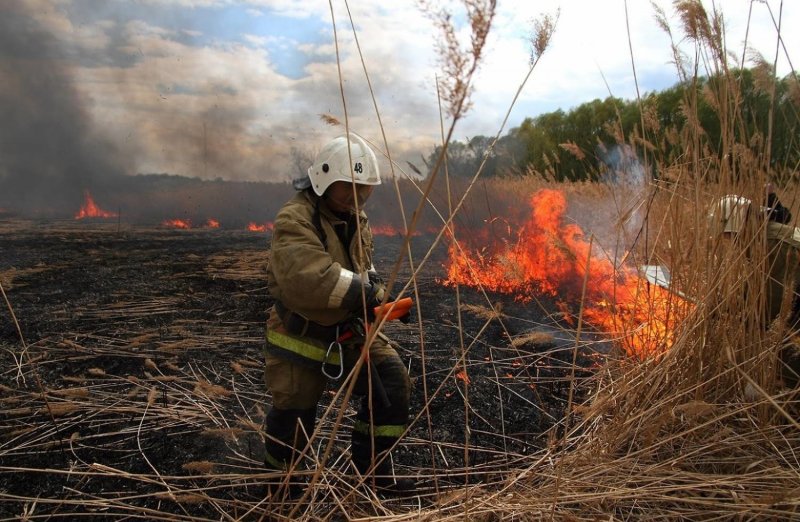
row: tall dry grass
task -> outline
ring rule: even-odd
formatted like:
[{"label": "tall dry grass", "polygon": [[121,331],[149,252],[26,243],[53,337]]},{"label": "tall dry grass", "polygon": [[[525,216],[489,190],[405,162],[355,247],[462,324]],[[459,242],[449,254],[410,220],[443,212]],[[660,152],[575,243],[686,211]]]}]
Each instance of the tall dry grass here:
[{"label": "tall dry grass", "polygon": [[[470,105],[471,78],[478,65],[495,6],[493,2],[464,1],[473,30],[472,48],[461,49],[450,16],[425,4],[439,28],[444,75],[440,80],[443,151],[427,180],[419,185],[419,202],[406,227],[412,232],[423,209],[438,216],[442,224],[436,241],[446,237],[459,242],[459,223],[485,194],[529,194],[545,186],[564,191],[575,208],[610,201],[617,220],[612,229],[623,235],[622,223],[634,212],[642,217],[642,227],[616,242],[631,248],[625,262],[640,264],[663,264],[671,268],[677,289],[693,303],[691,314],[677,326],[676,341],[663,355],[643,360],[610,359],[587,386],[588,396],[551,432],[550,444],[515,465],[490,485],[470,485],[470,468],[463,469],[465,487],[445,492],[439,490],[422,505],[404,513],[349,504],[356,513],[384,519],[562,519],[791,518],[800,516],[800,474],[797,390],[787,389],[780,377],[779,352],[791,334],[780,320],[764,326],[767,250],[762,227],[754,226],[743,240],[747,251],[714,233],[707,216],[717,198],[733,192],[761,203],[766,183],[792,179],[794,166],[774,166],[769,158],[770,135],[747,135],[741,92],[730,61],[721,12],[708,12],[699,0],[682,0],[674,4],[681,26],[672,28],[664,11],[654,8],[663,29],[672,37],[674,62],[680,79],[691,86],[702,76],[719,76],[702,90],[688,89],[681,110],[687,124],[681,128],[663,128],[643,104],[641,126],[629,137],[617,128],[618,144],[639,151],[643,171],[659,175],[641,187],[585,183],[557,184],[537,176],[481,181],[482,167],[467,182],[451,183],[444,158],[454,128]],[[526,84],[556,25],[547,17],[534,27],[531,68],[519,87]],[[720,143],[711,143],[697,116],[700,96],[715,109],[722,130]],[[390,276],[395,280],[401,263],[409,262],[416,274],[429,258],[413,259],[405,247]],[[780,198],[797,212],[799,198],[796,186],[781,186]],[[486,296],[486,320],[502,322],[502,315]],[[462,365],[470,347],[459,334],[461,358],[455,363],[454,372]],[[678,43],[685,39],[692,43],[694,59],[689,59]],[[465,383],[462,391],[469,419],[469,386]],[[464,461],[469,461],[470,443],[468,435],[463,445]],[[442,175],[445,194],[436,194],[434,186]],[[592,152],[575,150],[574,144],[562,146],[577,155]],[[414,292],[414,276],[402,291]],[[426,404],[433,392],[422,386]],[[667,145],[674,147],[670,156],[662,151]],[[764,76],[774,83],[774,72]],[[774,94],[765,81],[765,92]]]},{"label": "tall dry grass", "polygon": [[[464,506],[466,495],[445,499],[426,519],[460,518],[468,508],[471,517],[482,519],[682,519],[790,519],[800,517],[800,390],[788,388],[781,377],[780,352],[793,335],[785,321],[790,301],[787,296],[780,318],[768,325],[764,323],[769,257],[763,222],[755,223],[734,242],[717,234],[708,217],[717,198],[727,194],[740,194],[759,204],[764,201],[766,183],[793,178],[797,166],[775,166],[769,160],[770,135],[746,134],[739,85],[730,65],[721,12],[708,12],[698,0],[675,2],[681,25],[672,29],[663,11],[657,11],[662,26],[672,36],[675,61],[680,77],[690,85],[703,75],[718,75],[722,79],[699,92],[690,89],[681,110],[688,123],[683,129],[659,128],[656,121],[643,116],[641,129],[620,141],[642,150],[645,167],[659,174],[660,179],[650,182],[639,209],[647,216],[634,248],[637,261],[668,265],[680,290],[694,301],[693,312],[680,324],[676,343],[661,357],[642,361],[611,360],[595,378],[589,399],[575,410],[571,432],[531,458],[526,468],[510,473],[503,488],[469,493],[470,508]],[[697,116],[699,95],[714,107],[722,129],[721,143],[711,143]],[[594,191],[599,201],[607,187],[570,184],[561,188],[573,198]],[[500,180],[501,190],[534,190],[547,182]],[[781,199],[796,212],[800,193],[794,184],[779,188]],[[673,161],[659,156],[659,146],[667,141],[681,148]],[[693,44],[696,61],[689,61],[677,44],[684,36]],[[765,93],[775,92],[766,81]]]}]

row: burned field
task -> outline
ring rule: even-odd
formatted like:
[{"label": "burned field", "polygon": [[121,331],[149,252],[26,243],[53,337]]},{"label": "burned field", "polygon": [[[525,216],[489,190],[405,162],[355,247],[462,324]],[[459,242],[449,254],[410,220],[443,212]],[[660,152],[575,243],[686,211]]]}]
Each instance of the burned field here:
[{"label": "burned field", "polygon": [[[272,509],[264,497],[263,421],[269,402],[262,376],[263,327],[271,300],[266,290],[267,234],[226,230],[175,230],[80,222],[40,223],[6,221],[0,225],[0,279],[14,315],[4,303],[0,331],[2,370],[0,382],[0,512],[6,519],[27,515],[71,518],[78,515],[180,519],[258,518]],[[391,323],[384,330],[400,347],[414,383],[412,427],[395,454],[395,472],[416,477],[427,488],[422,503],[429,503],[449,487],[500,481],[507,470],[524,466],[527,455],[543,447],[571,401],[579,400],[570,385],[589,375],[605,344],[594,342],[583,344],[545,312],[549,304],[523,306],[504,296],[488,296],[502,311],[493,313],[482,293],[467,288],[457,292],[438,283],[446,250],[438,248],[418,276],[422,326]],[[367,515],[372,508],[365,489],[342,504],[340,495],[352,482],[347,450],[354,409],[349,407],[340,430],[333,426],[334,415],[325,416],[315,453],[321,457],[331,436],[335,444],[314,501],[299,514],[326,516],[356,505]],[[377,236],[377,267],[388,273],[402,247],[402,237]],[[411,245],[417,264],[434,237],[420,236]],[[332,385],[319,410],[321,416],[336,391]],[[411,271],[404,267],[398,280],[407,281]]]}]

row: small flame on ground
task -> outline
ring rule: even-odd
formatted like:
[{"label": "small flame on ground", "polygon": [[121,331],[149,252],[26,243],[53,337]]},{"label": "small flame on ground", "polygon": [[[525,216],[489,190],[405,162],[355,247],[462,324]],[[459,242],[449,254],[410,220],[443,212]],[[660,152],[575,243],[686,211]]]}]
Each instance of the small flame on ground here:
[{"label": "small flame on ground", "polygon": [[87,218],[110,218],[117,217],[118,213],[103,210],[95,203],[89,191],[84,191],[84,204],[74,216],[75,220]]},{"label": "small flame on ground", "polygon": [[185,229],[190,229],[192,226],[190,220],[186,219],[173,219],[169,220],[165,220],[161,223],[162,225],[170,228]]},{"label": "small flame on ground", "polygon": [[[404,230],[389,224],[380,224],[378,225],[372,225],[371,228],[372,234],[375,236],[405,236]],[[420,236],[422,232],[415,231],[410,235],[415,236]]]},{"label": "small flame on ground", "polygon": [[258,232],[264,232],[273,230],[273,223],[269,222],[263,223],[264,224],[259,224],[255,222],[249,222],[247,226],[247,231]]},{"label": "small flame on ground", "polygon": [[215,228],[215,229],[220,227],[220,223],[217,219],[209,218],[206,223],[206,227],[209,228]]},{"label": "small flame on ground", "polygon": [[[565,222],[566,198],[557,190],[544,189],[537,192],[530,199],[531,211],[527,221],[518,227],[509,226],[507,236],[497,243],[495,248],[485,247],[459,250],[455,242],[450,244],[446,279],[442,282],[447,285],[460,284],[513,295],[517,301],[528,302],[536,296],[550,296],[558,299],[558,305],[566,317],[574,319],[579,311],[572,308],[580,305],[583,294],[583,282],[586,277],[587,286],[582,308],[584,320],[593,326],[608,333],[628,354],[641,357],[662,352],[672,344],[675,326],[688,312],[688,302],[660,287],[650,285],[631,267],[615,267],[607,257],[594,255],[591,245],[578,225]],[[470,231],[470,236],[489,245],[486,231]]]}]

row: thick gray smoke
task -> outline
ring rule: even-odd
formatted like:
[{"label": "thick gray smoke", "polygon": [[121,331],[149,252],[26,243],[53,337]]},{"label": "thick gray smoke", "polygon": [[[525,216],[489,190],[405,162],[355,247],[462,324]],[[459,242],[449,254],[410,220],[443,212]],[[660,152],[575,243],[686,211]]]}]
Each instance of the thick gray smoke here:
[{"label": "thick gray smoke", "polygon": [[28,215],[52,216],[74,211],[81,205],[84,189],[101,197],[110,193],[123,172],[124,161],[113,145],[97,133],[73,83],[72,71],[63,64],[67,50],[45,30],[21,2],[1,2],[0,7],[0,124],[0,208]]}]

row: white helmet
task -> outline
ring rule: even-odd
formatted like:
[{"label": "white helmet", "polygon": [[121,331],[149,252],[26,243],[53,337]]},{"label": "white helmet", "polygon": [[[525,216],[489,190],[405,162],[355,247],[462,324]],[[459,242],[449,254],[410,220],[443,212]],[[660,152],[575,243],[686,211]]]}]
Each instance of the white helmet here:
[{"label": "white helmet", "polygon": [[714,205],[709,213],[709,217],[712,227],[722,233],[738,233],[743,229],[747,214],[752,204],[751,200],[742,196],[734,195],[726,195],[718,200]]},{"label": "white helmet", "polygon": [[381,182],[378,165],[374,152],[361,138],[351,133],[349,137],[349,153],[348,149],[348,140],[346,136],[337,137],[326,144],[316,157],[313,164],[308,170],[308,177],[314,191],[318,196],[322,196],[327,188],[336,181],[354,182],[361,185],[379,185]]}]

